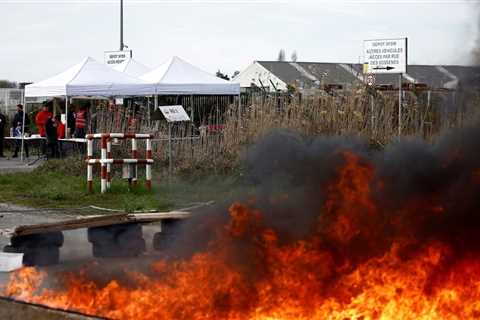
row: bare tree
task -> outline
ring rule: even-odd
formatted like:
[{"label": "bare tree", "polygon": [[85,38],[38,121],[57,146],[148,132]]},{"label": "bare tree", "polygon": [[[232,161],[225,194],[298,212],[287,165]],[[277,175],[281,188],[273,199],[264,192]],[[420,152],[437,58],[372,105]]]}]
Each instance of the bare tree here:
[{"label": "bare tree", "polygon": [[281,49],[279,52],[278,56],[277,61],[282,61],[280,62],[286,61],[286,54],[284,49]]},{"label": "bare tree", "polygon": [[291,61],[296,62],[297,62],[298,58],[298,56],[297,51],[294,51],[291,56]]},{"label": "bare tree", "polygon": [[18,87],[16,82],[14,82],[6,80],[0,80],[0,88],[16,88]]}]

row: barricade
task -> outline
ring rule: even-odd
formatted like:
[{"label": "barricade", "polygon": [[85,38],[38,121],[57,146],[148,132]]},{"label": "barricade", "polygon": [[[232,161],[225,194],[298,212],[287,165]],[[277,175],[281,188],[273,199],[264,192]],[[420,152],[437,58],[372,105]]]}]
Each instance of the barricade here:
[{"label": "barricade", "polygon": [[[133,184],[137,185],[137,176],[136,174],[138,165],[146,165],[146,186],[148,190],[151,190],[152,184],[152,165],[154,162],[152,155],[152,145],[151,140],[154,136],[150,134],[134,134],[112,133],[102,133],[100,134],[90,134],[86,135],[87,143],[87,177],[88,191],[93,193],[93,166],[98,163],[101,167],[101,192],[105,193],[111,186],[112,177],[111,172],[111,166],[120,164],[123,165],[130,165],[134,167],[134,173],[132,177]],[[113,159],[111,151],[112,145],[112,139],[117,139],[122,140],[131,139],[132,155],[132,159]],[[146,159],[139,159],[138,156],[137,139],[146,140]],[[101,140],[101,159],[93,159],[93,144],[94,140]]]}]

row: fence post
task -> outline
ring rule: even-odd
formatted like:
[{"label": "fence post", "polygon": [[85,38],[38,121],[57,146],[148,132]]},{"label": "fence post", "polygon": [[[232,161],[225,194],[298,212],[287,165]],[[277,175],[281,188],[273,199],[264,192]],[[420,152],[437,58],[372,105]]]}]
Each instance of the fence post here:
[{"label": "fence post", "polygon": [[[110,189],[111,187],[111,182],[112,178],[111,173],[111,166],[112,166],[109,162],[107,165],[107,189]],[[112,143],[110,138],[108,138],[107,143],[107,159],[112,159],[111,149]]]},{"label": "fence post", "polygon": [[151,140],[150,138],[146,140],[146,157],[147,161],[146,168],[146,187],[148,191],[151,191],[152,185],[151,178],[152,180],[152,167],[148,160],[152,159],[152,145]]},{"label": "fence post", "polygon": [[[132,158],[134,159],[138,159],[137,142],[135,138],[136,137],[132,138]],[[136,163],[134,166],[134,176],[132,180],[133,181],[133,185],[136,186],[137,184],[137,178],[138,166]]]},{"label": "fence post", "polygon": [[101,192],[102,194],[106,192],[107,190],[107,168],[106,164],[107,154],[107,135],[102,135],[101,140]]},{"label": "fence post", "polygon": [[89,162],[93,157],[93,141],[94,140],[87,136],[87,176],[88,192],[92,193],[93,191],[93,165]]}]

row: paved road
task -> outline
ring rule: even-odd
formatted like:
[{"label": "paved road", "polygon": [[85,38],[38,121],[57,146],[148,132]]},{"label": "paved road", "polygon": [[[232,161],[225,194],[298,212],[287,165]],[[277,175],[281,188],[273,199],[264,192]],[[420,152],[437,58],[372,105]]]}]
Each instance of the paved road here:
[{"label": "paved road", "polygon": [[[78,212],[50,211],[45,211],[13,205],[0,203],[0,250],[10,242],[9,238],[5,231],[11,230],[18,226],[60,221],[78,218],[79,216]],[[91,244],[87,241],[87,229],[80,229],[76,230],[64,231],[65,242],[61,250],[61,261],[65,262],[80,259],[90,259],[92,256]],[[143,234],[147,244],[147,248],[150,252],[154,233],[160,231],[159,224],[143,225]]]},{"label": "paved road", "polygon": [[44,160],[39,159],[35,157],[31,157],[22,162],[17,158],[0,158],[0,173],[25,172],[29,172],[33,170],[41,164]]}]

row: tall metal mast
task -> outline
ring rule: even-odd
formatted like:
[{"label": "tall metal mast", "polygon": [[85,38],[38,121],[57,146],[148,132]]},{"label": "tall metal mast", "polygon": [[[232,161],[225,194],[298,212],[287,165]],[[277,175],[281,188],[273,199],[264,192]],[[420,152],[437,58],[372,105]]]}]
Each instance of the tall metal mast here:
[{"label": "tall metal mast", "polygon": [[120,0],[120,51],[123,51],[124,47],[123,34],[123,0]]}]

